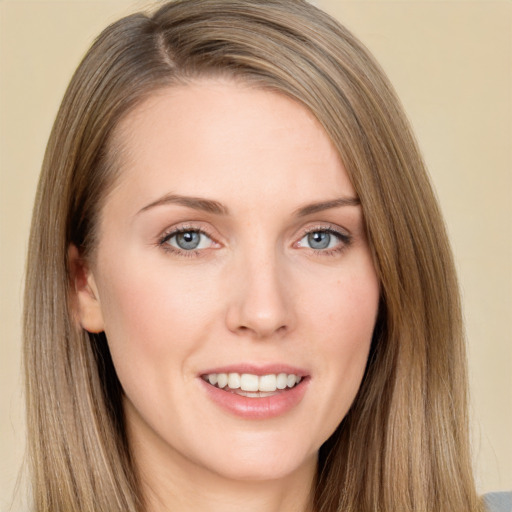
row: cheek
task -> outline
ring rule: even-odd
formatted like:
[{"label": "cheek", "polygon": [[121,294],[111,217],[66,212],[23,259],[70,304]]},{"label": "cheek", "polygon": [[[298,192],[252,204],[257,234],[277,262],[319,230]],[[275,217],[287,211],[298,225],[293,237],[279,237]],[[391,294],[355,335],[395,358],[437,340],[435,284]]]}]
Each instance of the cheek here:
[{"label": "cheek", "polygon": [[322,293],[317,294],[309,301],[309,310],[310,328],[316,330],[316,343],[310,346],[310,358],[320,370],[317,378],[318,394],[325,399],[317,404],[317,418],[322,418],[322,422],[312,423],[311,428],[322,432],[321,439],[325,440],[330,436],[348,412],[359,389],[366,365],[378,311],[380,292],[379,284],[372,264],[368,263],[359,268],[355,266],[325,287]]},{"label": "cheek", "polygon": [[[369,255],[364,254],[363,256],[357,255],[336,273],[335,278],[318,279],[308,283],[302,294],[307,300],[303,305],[304,316],[310,318],[310,323],[326,334],[320,338],[325,340],[325,349],[336,352],[365,352],[365,346],[369,345],[375,324],[379,305],[380,289],[378,279]],[[321,281],[322,287],[317,286]],[[309,295],[306,290],[310,290]]]},{"label": "cheek", "polygon": [[339,340],[334,345],[334,359],[343,369],[343,373],[349,378],[354,379],[356,387],[358,388],[364,372],[370,347],[378,312],[380,292],[380,287],[373,266],[368,263],[361,273],[348,276],[346,280],[340,282],[340,287],[344,289],[338,301],[339,307],[337,312],[331,312],[331,324],[333,328],[333,335]]},{"label": "cheek", "polygon": [[323,338],[321,351],[333,384],[337,389],[339,393],[352,395],[356,393],[364,372],[370,347],[378,309],[378,291],[370,296],[366,293],[359,294],[355,293],[348,296],[325,298],[326,303],[331,305],[338,304],[338,308],[325,314],[324,321],[320,324],[325,334]]},{"label": "cheek", "polygon": [[215,295],[206,286],[209,281],[194,279],[189,273],[173,272],[169,265],[163,265],[156,261],[145,261],[143,265],[140,258],[125,256],[122,261],[117,261],[115,266],[104,265],[102,285],[100,289],[101,305],[105,322],[105,331],[116,369],[121,380],[130,379],[134,376],[144,376],[146,380],[156,380],[158,372],[153,370],[169,368],[176,372],[182,373],[182,364],[202,343],[212,318],[216,317],[215,306]]}]

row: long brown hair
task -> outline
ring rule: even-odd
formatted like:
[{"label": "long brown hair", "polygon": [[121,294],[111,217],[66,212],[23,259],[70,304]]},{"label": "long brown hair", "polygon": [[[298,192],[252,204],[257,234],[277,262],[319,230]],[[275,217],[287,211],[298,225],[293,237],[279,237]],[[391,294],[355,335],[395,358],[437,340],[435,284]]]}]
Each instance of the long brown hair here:
[{"label": "long brown hair", "polygon": [[25,296],[24,347],[28,425],[28,448],[33,485],[34,510],[49,512],[141,512],[144,506],[124,430],[120,388],[103,334],[93,335],[83,331],[74,319],[67,256],[70,243],[80,248],[85,258],[94,251],[97,217],[116,176],[116,148],[110,143],[119,120],[157,89],[213,75],[223,75],[287,95],[304,105],[316,116],[337,149],[359,197],[382,290],[380,310],[365,377],[351,410],[321,449],[315,495],[316,512],[353,511],[386,511],[477,512],[480,508],[473,481],[468,436],[466,363],[458,290],[452,258],[443,222],[416,144],[396,96],[382,71],[359,41],[336,21],[303,0],[179,0],[165,4],[152,14],[133,14],[111,25],[97,39],[72,78],[53,127],[44,160],[32,222]]}]

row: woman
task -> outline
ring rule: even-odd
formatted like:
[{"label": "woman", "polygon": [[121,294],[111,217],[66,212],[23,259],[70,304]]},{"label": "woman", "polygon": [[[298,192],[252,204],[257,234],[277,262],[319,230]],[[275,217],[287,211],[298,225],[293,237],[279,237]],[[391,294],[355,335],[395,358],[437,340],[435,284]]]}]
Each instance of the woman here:
[{"label": "woman", "polygon": [[468,449],[465,357],[456,278],[443,224],[416,145],[398,101],[382,72],[358,41],[330,17],[302,1],[187,0],[168,3],[151,15],[132,15],[104,30],[71,80],[48,144],[33,217],[25,300],[25,352],[29,438],[35,510],[232,510],[482,511],[474,486]]}]

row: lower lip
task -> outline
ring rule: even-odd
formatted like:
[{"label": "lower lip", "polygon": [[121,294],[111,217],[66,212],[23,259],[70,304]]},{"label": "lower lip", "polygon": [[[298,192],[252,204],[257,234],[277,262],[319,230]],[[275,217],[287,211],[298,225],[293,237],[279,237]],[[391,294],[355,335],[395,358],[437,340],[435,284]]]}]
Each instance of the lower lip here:
[{"label": "lower lip", "polygon": [[299,404],[303,398],[309,382],[308,378],[303,379],[299,384],[292,388],[280,391],[273,395],[262,397],[245,397],[229,391],[225,391],[208,383],[200,378],[200,380],[210,399],[222,408],[230,413],[243,418],[257,420],[274,418],[285,414],[291,410]]}]

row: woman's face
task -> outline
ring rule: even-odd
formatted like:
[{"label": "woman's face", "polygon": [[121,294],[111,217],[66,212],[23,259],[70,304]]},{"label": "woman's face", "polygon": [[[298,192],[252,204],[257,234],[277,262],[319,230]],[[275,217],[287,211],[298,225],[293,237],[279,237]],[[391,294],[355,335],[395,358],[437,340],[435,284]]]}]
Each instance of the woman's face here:
[{"label": "woman's face", "polygon": [[358,390],[366,363],[379,302],[379,285],[365,235],[361,207],[342,163],[321,126],[305,108],[284,96],[228,81],[203,80],[191,85],[174,87],[158,92],[124,119],[114,138],[119,151],[120,176],[101,213],[98,246],[84,285],[78,292],[81,323],[87,330],[104,330],[123,392],[129,440],[140,465],[241,479],[275,479],[303,470],[314,471],[317,451],[345,416]]}]

